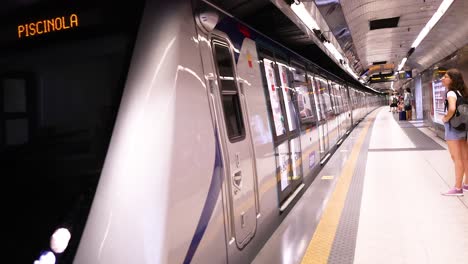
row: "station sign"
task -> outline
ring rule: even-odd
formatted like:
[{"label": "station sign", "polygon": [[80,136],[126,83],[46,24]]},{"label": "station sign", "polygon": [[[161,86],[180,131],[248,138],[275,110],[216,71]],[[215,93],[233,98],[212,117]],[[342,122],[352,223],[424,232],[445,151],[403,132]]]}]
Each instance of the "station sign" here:
[{"label": "station sign", "polygon": [[32,37],[36,35],[47,34],[51,32],[65,30],[75,27],[78,27],[79,23],[77,14],[71,14],[71,15],[55,17],[55,18],[40,20],[29,23],[17,25],[17,29],[18,39],[28,37]]}]

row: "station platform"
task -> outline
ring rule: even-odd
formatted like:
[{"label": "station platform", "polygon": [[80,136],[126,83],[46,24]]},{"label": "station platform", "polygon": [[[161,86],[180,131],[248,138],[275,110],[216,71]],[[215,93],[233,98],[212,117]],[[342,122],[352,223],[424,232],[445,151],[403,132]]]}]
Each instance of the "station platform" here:
[{"label": "station platform", "polygon": [[338,149],[259,253],[253,263],[413,263],[439,263],[464,264],[468,263],[468,191],[463,197],[443,196],[440,194],[453,187],[455,180],[453,163],[444,140],[437,137],[433,130],[421,121],[398,121],[398,116],[388,111],[388,107],[381,107],[368,115],[352,132]]}]

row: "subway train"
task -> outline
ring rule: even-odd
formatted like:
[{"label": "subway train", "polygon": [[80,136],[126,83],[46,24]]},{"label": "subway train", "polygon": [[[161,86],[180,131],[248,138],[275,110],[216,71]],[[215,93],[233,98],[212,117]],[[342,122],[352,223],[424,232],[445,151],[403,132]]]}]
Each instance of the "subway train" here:
[{"label": "subway train", "polygon": [[74,1],[60,5],[52,1],[37,1],[37,5],[4,16],[1,21],[0,61],[2,121],[0,125],[1,168],[4,184],[15,196],[4,193],[9,249],[5,252],[21,263],[250,263],[329,158],[358,122],[370,112],[386,103],[386,98],[344,81],[288,48],[271,39],[207,1],[134,1],[131,6],[105,1]]}]

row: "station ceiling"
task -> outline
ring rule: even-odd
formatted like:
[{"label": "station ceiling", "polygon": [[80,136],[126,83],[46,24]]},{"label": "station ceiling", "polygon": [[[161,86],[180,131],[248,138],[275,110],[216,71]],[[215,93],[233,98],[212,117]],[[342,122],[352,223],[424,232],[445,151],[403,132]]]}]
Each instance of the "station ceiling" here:
[{"label": "station ceiling", "polygon": [[[377,64],[384,64],[387,68],[392,65],[396,69],[402,60],[408,53],[414,41],[423,28],[440,6],[443,0],[303,0],[304,3],[313,1],[326,21],[330,30],[339,43],[358,75],[362,74]],[[214,0],[216,4],[247,23],[276,40],[287,45],[312,60],[343,78],[348,80],[354,79],[338,67],[333,67],[334,62],[316,54],[324,55],[318,47],[305,32],[286,16],[284,10],[278,8],[279,2],[295,4],[302,1],[274,0]],[[465,19],[468,15],[468,0],[455,0],[446,13],[409,57],[407,62],[402,70],[412,70],[414,76],[454,53],[468,43],[468,24]],[[391,82],[371,84],[373,88],[383,91],[389,90]],[[405,80],[394,82],[394,87],[398,88]],[[347,74],[349,78],[343,77]]]}]

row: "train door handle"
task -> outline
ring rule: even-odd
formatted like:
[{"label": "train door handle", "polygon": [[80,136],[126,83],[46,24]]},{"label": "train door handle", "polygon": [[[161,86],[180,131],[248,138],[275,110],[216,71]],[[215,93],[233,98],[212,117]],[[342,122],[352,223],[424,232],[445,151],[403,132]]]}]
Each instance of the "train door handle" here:
[{"label": "train door handle", "polygon": [[244,83],[242,82],[237,83],[239,84],[239,89],[241,94],[245,96],[245,94]]},{"label": "train door handle", "polygon": [[212,95],[214,93],[215,85],[215,80],[214,80],[210,78],[209,80],[208,78],[209,90]]}]

